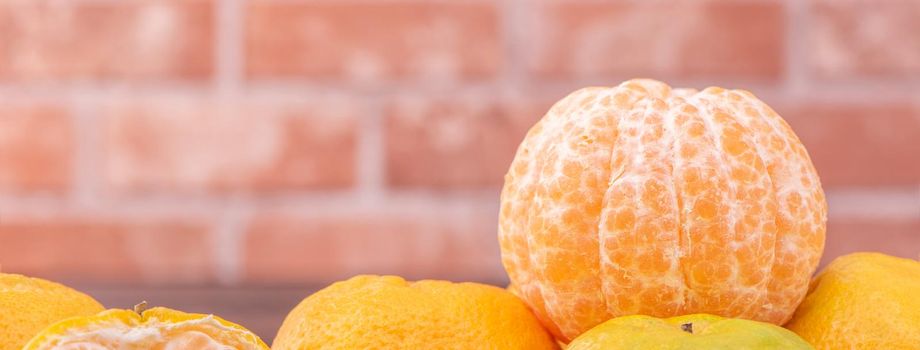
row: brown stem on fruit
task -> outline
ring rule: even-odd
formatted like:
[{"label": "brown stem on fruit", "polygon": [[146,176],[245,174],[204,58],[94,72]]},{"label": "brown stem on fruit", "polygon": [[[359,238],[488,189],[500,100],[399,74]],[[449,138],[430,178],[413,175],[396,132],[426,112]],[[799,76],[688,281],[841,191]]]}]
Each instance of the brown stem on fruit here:
[{"label": "brown stem on fruit", "polygon": [[693,330],[692,323],[686,323],[681,325],[681,330],[682,330],[691,334],[693,334]]},{"label": "brown stem on fruit", "polygon": [[148,303],[145,301],[140,302],[140,303],[135,305],[133,309],[134,312],[140,315],[142,315],[144,311],[146,311],[148,307]]}]

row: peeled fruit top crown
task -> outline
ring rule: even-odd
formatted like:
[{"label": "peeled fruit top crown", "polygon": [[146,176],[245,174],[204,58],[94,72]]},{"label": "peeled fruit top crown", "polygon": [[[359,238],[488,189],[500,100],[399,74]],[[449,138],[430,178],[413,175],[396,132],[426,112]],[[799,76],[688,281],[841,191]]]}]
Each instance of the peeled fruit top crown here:
[{"label": "peeled fruit top crown", "polygon": [[580,89],[558,102],[525,136],[508,171],[502,193],[499,234],[503,263],[515,288],[549,329],[562,339],[569,339],[612,317],[636,313],[664,317],[701,312],[781,324],[789,319],[803,296],[823,250],[827,207],[819,179],[803,145],[783,119],[749,92],[712,87],[703,90],[675,89],[654,80],[631,80],[614,87],[599,87]]},{"label": "peeled fruit top crown", "polygon": [[213,315],[192,314],[160,307],[147,310],[127,310],[115,309],[104,311],[94,316],[73,318],[62,321],[47,328],[29,342],[22,350],[105,350],[109,349],[138,350],[146,349],[163,350],[269,350],[268,346],[255,335],[241,326],[231,323]]}]

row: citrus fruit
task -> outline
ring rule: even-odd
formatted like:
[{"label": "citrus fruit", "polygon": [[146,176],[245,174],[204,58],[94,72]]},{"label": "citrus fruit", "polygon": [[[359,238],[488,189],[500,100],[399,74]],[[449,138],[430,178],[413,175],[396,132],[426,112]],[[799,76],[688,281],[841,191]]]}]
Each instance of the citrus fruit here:
[{"label": "citrus fruit", "polygon": [[455,283],[429,280],[410,282],[395,276],[369,276],[365,275],[338,282],[308,297],[292,310],[283,323],[273,344],[274,350],[342,349],[557,349],[554,340],[519,299],[501,288],[473,283]]},{"label": "citrus fruit", "polygon": [[696,314],[663,319],[640,315],[624,316],[607,321],[582,334],[570,343],[566,350],[640,349],[656,350],[675,349],[689,350],[700,349],[712,350],[759,349],[763,350],[772,349],[782,350],[813,349],[810,345],[789,330],[772,324],[742,319],[734,319],[705,314]]},{"label": "citrus fruit", "polygon": [[855,253],[837,258],[828,265],[813,281],[808,294],[790,322],[786,326],[820,349],[920,349],[920,262],[876,253]]},{"label": "citrus fruit", "polygon": [[818,176],[804,147],[783,119],[749,92],[711,87],[703,90],[675,89],[654,80],[631,80],[614,87],[595,87],[578,90],[555,104],[525,136],[506,175],[501,200],[499,236],[503,263],[517,291],[552,332],[566,341],[606,320],[623,315],[640,314],[661,317],[698,313],[744,318],[781,324],[788,320],[803,297],[823,250],[826,224],[826,203]]},{"label": "citrus fruit", "polygon": [[101,350],[112,349],[135,350],[151,349],[174,350],[266,350],[270,349],[257,336],[240,326],[212,315],[193,314],[160,307],[147,310],[132,310],[112,309],[104,311],[92,316],[77,317],[64,320],[50,326],[30,340],[23,350]]},{"label": "citrus fruit", "polygon": [[48,325],[67,318],[76,316],[91,315],[103,310],[103,306],[91,297],[65,286],[50,281],[13,274],[0,273],[0,350],[20,350],[28,340]]}]

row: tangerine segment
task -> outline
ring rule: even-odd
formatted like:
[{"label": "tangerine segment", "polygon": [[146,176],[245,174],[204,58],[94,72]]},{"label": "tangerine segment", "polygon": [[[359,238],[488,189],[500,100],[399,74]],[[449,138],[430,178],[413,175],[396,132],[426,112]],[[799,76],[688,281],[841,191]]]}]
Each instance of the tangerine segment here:
[{"label": "tangerine segment", "polygon": [[729,317],[740,317],[780,324],[788,319],[806,292],[808,280],[823,252],[826,206],[818,177],[802,145],[782,118],[748,92],[715,88],[701,90],[675,89],[654,80],[631,80],[611,88],[587,88],[575,92],[558,102],[525,137],[508,172],[502,194],[499,233],[503,262],[515,287],[537,315],[555,335],[565,341],[610,318],[634,313],[665,317],[691,313],[711,313]]},{"label": "tangerine segment", "polygon": [[[609,166],[610,151],[617,133],[617,118],[610,118],[604,109],[597,107],[618,98],[624,103],[631,103],[629,96],[607,96],[587,89],[562,102],[558,108],[569,112],[559,113],[560,118],[549,119],[543,130],[552,137],[539,138],[534,153],[537,157],[536,168],[535,193],[530,205],[523,232],[531,247],[552,246],[557,249],[530,249],[529,258],[534,269],[534,279],[541,292],[549,319],[554,320],[554,326],[565,332],[583,323],[601,322],[606,318],[605,301],[601,288],[598,241],[596,236],[597,224],[610,171]],[[565,263],[547,265],[546,261],[560,261]],[[567,232],[585,232],[585,235],[571,235]],[[569,313],[573,309],[582,310],[576,314]],[[546,153],[554,156],[541,158]]]},{"label": "tangerine segment", "polygon": [[[676,190],[672,179],[670,129],[663,126],[667,119],[671,119],[667,105],[659,99],[642,99],[621,121],[621,132],[613,149],[610,162],[613,169],[604,197],[604,208],[601,213],[598,233],[601,244],[603,290],[607,303],[605,320],[612,314],[628,314],[643,313],[644,305],[655,303],[675,313],[681,304],[686,290],[679,267],[678,245],[679,241]],[[668,92],[667,86],[655,85],[650,91]],[[636,296],[646,301],[636,302]]]},{"label": "tangerine segment", "polygon": [[269,348],[254,334],[242,327],[212,315],[191,314],[165,308],[154,308],[139,314],[135,311],[114,309],[102,312],[94,316],[71,318],[48,327],[28,343],[22,350],[93,350],[116,349],[131,350],[135,349],[172,350],[268,350]]},{"label": "tangerine segment", "polygon": [[[510,252],[502,255],[503,265],[512,267],[507,270],[513,280],[524,281],[522,287],[515,287],[515,295],[533,301],[529,306],[536,310],[535,314],[540,320],[552,333],[557,335],[561,334],[558,328],[550,319],[546,318],[547,312],[544,304],[541,290],[536,288],[539,284],[531,283],[535,278],[535,272],[527,255],[529,248],[528,236],[523,232],[526,222],[513,225],[511,218],[526,218],[529,210],[529,202],[503,199],[506,194],[530,198],[534,196],[535,189],[532,172],[536,171],[536,167],[530,159],[536,138],[527,138],[520,146],[515,157],[527,160],[510,169],[506,176],[506,185],[511,186],[511,190],[504,192],[502,202],[503,207],[500,211],[502,218],[500,222],[503,226],[500,230],[508,234],[500,236],[499,242],[502,251]],[[542,121],[531,128],[529,133],[535,134],[542,132]]]}]

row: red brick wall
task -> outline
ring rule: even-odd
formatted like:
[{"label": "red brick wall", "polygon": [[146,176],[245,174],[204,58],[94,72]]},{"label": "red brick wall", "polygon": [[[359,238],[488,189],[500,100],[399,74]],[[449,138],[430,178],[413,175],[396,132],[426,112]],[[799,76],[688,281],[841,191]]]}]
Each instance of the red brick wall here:
[{"label": "red brick wall", "polygon": [[517,0],[431,1],[316,0],[60,1],[0,1],[0,262],[5,270],[85,283],[190,285],[315,283],[367,272],[499,282],[504,279],[494,238],[501,178],[523,133],[556,100],[580,86],[615,84],[630,77],[647,76],[684,86],[746,87],[771,104],[789,121],[808,148],[823,181],[831,205],[826,260],[846,252],[871,249],[914,258],[920,253],[920,10],[920,1],[806,1],[730,0],[664,2]]}]

